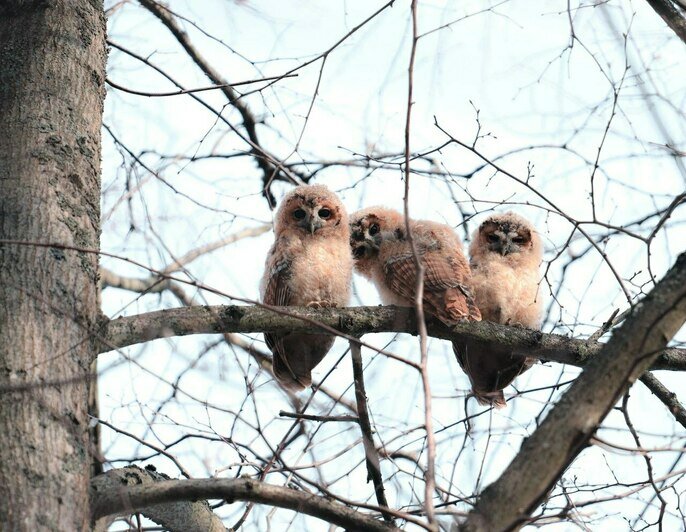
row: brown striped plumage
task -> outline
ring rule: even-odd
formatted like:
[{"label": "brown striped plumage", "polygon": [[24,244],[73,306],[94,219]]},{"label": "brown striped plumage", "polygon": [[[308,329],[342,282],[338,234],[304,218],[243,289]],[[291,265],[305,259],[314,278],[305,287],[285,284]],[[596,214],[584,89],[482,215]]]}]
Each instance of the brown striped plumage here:
[{"label": "brown striped plumage", "polygon": [[[396,211],[383,207],[372,207],[356,212],[351,218],[351,242],[356,270],[374,282],[384,303],[402,306],[410,306],[414,304],[417,274],[411,245],[406,235],[406,228],[403,216]],[[462,244],[453,230],[447,225],[425,220],[411,220],[410,226],[418,255],[424,268],[424,285],[423,304],[425,311],[449,325],[462,320],[480,320],[480,314],[472,294],[470,269],[462,250]]]},{"label": "brown striped plumage", "polygon": [[[406,226],[403,216],[396,211],[383,207],[371,207],[354,213],[351,217],[351,243],[356,271],[371,280],[376,285],[383,303],[404,306],[414,306],[417,272],[411,245],[406,235]],[[449,325],[465,320],[480,321],[481,315],[474,296],[470,268],[463,253],[461,240],[449,226],[427,220],[410,220],[410,227],[416,250],[424,270],[423,306],[426,313]],[[453,344],[455,351],[464,347]],[[467,373],[470,368],[463,366]]]}]

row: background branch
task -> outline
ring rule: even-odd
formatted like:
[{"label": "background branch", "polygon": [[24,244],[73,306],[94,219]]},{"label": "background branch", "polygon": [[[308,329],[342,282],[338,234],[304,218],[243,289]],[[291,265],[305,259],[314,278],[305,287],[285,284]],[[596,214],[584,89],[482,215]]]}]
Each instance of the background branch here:
[{"label": "background branch", "polygon": [[[114,469],[96,477],[91,482],[91,496],[100,506],[93,508],[95,525],[94,532],[103,532],[107,530],[113,516],[123,516],[139,511],[153,521],[174,532],[225,532],[226,528],[219,517],[215,515],[206,500],[195,500],[189,497],[154,505],[137,506],[135,500],[129,500],[127,488],[135,486],[145,489],[159,482],[169,481],[170,477],[158,472],[153,468],[142,469],[136,466],[129,466],[124,468]],[[109,506],[106,501],[116,501]],[[106,511],[114,507],[115,511]]]},{"label": "background branch", "polygon": [[[95,520],[111,515],[121,515],[141,511],[147,515],[156,504],[163,511],[168,504],[201,499],[217,499],[249,501],[288,509],[316,517],[350,530],[376,532],[386,532],[398,529],[375,519],[371,516],[313,494],[288,488],[272,485],[246,478],[232,479],[168,480],[148,484],[136,485],[111,484],[112,480],[103,475],[95,478],[92,482],[91,512]],[[175,530],[194,530],[179,528]]]},{"label": "background branch", "polygon": [[258,165],[263,172],[264,194],[272,208],[276,202],[270,191],[270,186],[273,180],[279,179],[299,184],[306,180],[301,175],[297,175],[295,171],[287,168],[281,163],[278,157],[272,155],[261,145],[257,132],[257,119],[240,96],[200,53],[192,43],[184,30],[178,25],[171,12],[162,5],[152,0],[139,0],[141,5],[153,14],[167,27],[194,62],[215,85],[221,86],[221,90],[234,108],[240,113],[248,138],[242,137],[251,147],[251,151]]},{"label": "background branch", "polygon": [[682,41],[686,44],[686,8],[683,2],[676,0],[646,0],[651,6]]},{"label": "background branch", "polygon": [[665,404],[678,422],[686,429],[686,410],[678,399],[676,394],[672,392],[666,387],[650,372],[647,372],[641,376],[640,380],[657,398]]},{"label": "background branch", "polygon": [[[381,471],[381,467],[379,457],[373,439],[372,427],[369,416],[366,393],[364,382],[364,376],[362,359],[361,354],[361,347],[358,343],[350,341],[350,346],[352,358],[354,385],[360,426],[365,454],[367,470],[368,471],[367,482],[372,481],[374,485],[374,489],[377,501],[381,507],[388,507],[388,503],[386,498]],[[393,524],[393,518],[391,514],[383,512],[384,520]]]}]

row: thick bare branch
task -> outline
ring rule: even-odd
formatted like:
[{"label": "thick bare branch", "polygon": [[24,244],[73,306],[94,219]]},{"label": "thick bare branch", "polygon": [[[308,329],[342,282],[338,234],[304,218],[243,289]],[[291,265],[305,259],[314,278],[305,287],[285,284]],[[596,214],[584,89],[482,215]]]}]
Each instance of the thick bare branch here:
[{"label": "thick bare branch", "polygon": [[[323,497],[306,492],[260,482],[248,478],[230,479],[168,480],[145,485],[125,485],[120,483],[114,487],[100,476],[93,480],[91,506],[94,521],[109,515],[120,515],[140,511],[147,515],[156,504],[159,509],[180,501],[196,501],[200,499],[217,499],[249,501],[292,510],[316,517],[349,530],[386,532],[399,529],[341,504],[332,502]],[[198,530],[189,528],[177,528],[173,530]]]},{"label": "thick bare branch", "polygon": [[[169,482],[169,477],[151,469],[143,469],[133,466],[123,468],[111,470],[94,478],[91,482],[91,497],[97,504],[93,505],[94,521],[101,520],[95,524],[95,531],[106,530],[105,524],[111,520],[111,516],[127,515],[139,511],[153,521],[174,532],[225,532],[226,528],[219,517],[214,514],[206,501],[194,499],[190,497],[154,505],[136,506],[135,499],[128,501],[128,487],[138,486],[143,489],[154,486],[159,482]],[[117,511],[108,511],[106,509],[116,507]]]},{"label": "thick bare branch", "polygon": [[686,8],[683,2],[679,0],[647,0],[651,6],[661,17],[665,22],[684,43],[686,43]]},{"label": "thick bare branch", "polygon": [[[101,352],[136,344],[159,338],[197,334],[243,333],[250,332],[313,332],[317,328],[310,322],[315,321],[353,337],[375,332],[394,332],[417,333],[417,324],[413,309],[388,306],[314,309],[293,307],[279,308],[285,313],[277,313],[266,308],[254,306],[198,306],[186,308],[174,308],[110,320],[101,334]],[[459,342],[478,341],[510,348],[513,352],[537,358],[582,367],[599,353],[605,344],[553,334],[544,334],[538,331],[486,322],[461,323],[450,328],[430,319],[427,323],[429,334],[434,337]],[[686,349],[663,349],[650,368],[654,369],[681,371],[686,370]]]},{"label": "thick bare branch", "polygon": [[621,327],[616,330],[599,355],[591,360],[584,371],[554,407],[540,426],[523,444],[521,450],[499,479],[485,490],[462,527],[466,531],[510,530],[519,528],[543,500],[570,464],[587,444],[590,438],[609,411],[630,385],[644,373],[686,321],[686,252],[678,257],[675,265],[643,301],[637,305]]}]

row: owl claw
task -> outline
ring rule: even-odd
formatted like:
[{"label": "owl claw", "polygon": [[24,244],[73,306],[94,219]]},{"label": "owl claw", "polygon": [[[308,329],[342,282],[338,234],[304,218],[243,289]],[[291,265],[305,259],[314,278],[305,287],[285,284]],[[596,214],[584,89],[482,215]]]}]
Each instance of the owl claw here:
[{"label": "owl claw", "polygon": [[313,308],[318,309],[326,308],[335,307],[336,305],[330,301],[323,300],[321,301],[313,301],[309,302],[306,306],[309,308]]}]

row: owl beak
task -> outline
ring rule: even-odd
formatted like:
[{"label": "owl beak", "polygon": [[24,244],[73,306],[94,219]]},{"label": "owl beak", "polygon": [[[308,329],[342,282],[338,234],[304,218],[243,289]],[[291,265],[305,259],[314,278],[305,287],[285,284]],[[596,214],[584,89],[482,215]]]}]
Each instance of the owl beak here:
[{"label": "owl beak", "polygon": [[374,235],[370,235],[368,229],[364,234],[364,242],[367,248],[377,252],[379,251],[381,242],[381,235],[382,234],[378,233]]},{"label": "owl beak", "polygon": [[317,229],[321,228],[323,226],[322,225],[321,221],[313,217],[309,219],[308,228],[311,235],[313,235]]},{"label": "owl beak", "polygon": [[510,245],[512,244],[506,243],[504,243],[500,249],[501,255],[504,256],[508,255],[508,254],[514,250],[514,247]]}]

